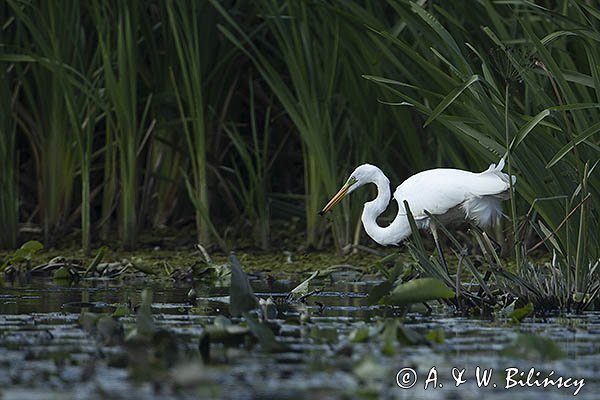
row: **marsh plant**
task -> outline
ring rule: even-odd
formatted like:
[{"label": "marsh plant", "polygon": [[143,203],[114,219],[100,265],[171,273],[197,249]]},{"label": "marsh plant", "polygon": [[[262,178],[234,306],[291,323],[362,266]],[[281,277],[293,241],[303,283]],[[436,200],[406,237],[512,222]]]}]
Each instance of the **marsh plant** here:
[{"label": "marsh plant", "polygon": [[556,256],[552,269],[561,270],[570,287],[583,297],[592,290],[600,248],[598,146],[600,76],[597,70],[600,14],[587,2],[452,2],[446,3],[394,1],[310,3],[286,0],[181,2],[173,1],[86,2],[5,1],[0,7],[2,17],[0,55],[3,76],[0,149],[3,158],[1,206],[3,246],[16,246],[19,221],[41,228],[48,244],[61,233],[80,232],[86,251],[94,237],[108,239],[117,225],[123,247],[135,248],[139,231],[148,227],[180,227],[195,221],[195,240],[228,249],[233,243],[224,239],[235,228],[237,238],[244,235],[243,219],[258,227],[262,248],[275,219],[292,220],[304,228],[303,246],[320,248],[365,243],[357,218],[368,192],[332,213],[331,220],[318,218],[317,211],[357,164],[369,161],[388,173],[395,185],[411,174],[427,168],[446,166],[475,170],[506,156],[508,172],[518,177],[507,211],[509,217],[494,236],[517,262],[513,273],[527,273],[532,258]]}]

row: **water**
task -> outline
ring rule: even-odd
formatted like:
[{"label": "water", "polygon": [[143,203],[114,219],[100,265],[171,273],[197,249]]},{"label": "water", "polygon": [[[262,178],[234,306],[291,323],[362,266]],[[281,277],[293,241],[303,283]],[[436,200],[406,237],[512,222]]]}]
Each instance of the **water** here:
[{"label": "water", "polygon": [[[85,281],[69,286],[57,286],[53,281],[41,280],[15,286],[5,285],[0,291],[0,398],[4,399],[199,398],[397,398],[402,399],[475,398],[508,399],[526,397],[552,399],[572,398],[577,387],[504,387],[515,382],[522,371],[524,379],[532,368],[530,383],[540,382],[552,372],[550,379],[571,378],[585,381],[576,398],[594,399],[600,388],[600,313],[533,319],[514,327],[501,320],[454,317],[448,309],[438,308],[430,316],[411,311],[404,319],[405,326],[420,334],[443,330],[445,339],[439,344],[396,345],[395,355],[384,355],[381,334],[363,343],[351,343],[348,336],[360,326],[373,330],[396,317],[393,310],[367,304],[366,294],[374,282],[315,282],[322,292],[307,299],[306,309],[285,305],[285,296],[299,281],[254,279],[251,286],[261,299],[272,295],[279,308],[277,340],[288,347],[287,351],[270,354],[244,341],[232,346],[215,343],[211,344],[209,361],[203,363],[199,348],[205,325],[213,323],[217,315],[228,315],[227,283],[196,285],[198,300],[195,305],[188,302],[189,285],[178,286],[168,282],[153,283],[154,297],[152,309],[156,326],[174,334],[176,345],[158,358],[172,356],[174,361],[168,368],[154,368],[152,359],[139,358],[140,349],[130,344],[109,345],[83,329],[78,322],[82,310],[111,314],[119,303],[139,304],[140,292],[147,285],[112,281]],[[548,360],[543,347],[533,359],[525,360],[505,353],[522,333],[531,333],[553,339],[567,356],[558,360]],[[493,374],[488,384],[477,385],[477,367]],[[419,380],[409,389],[401,389],[395,380],[412,379],[413,370]],[[135,325],[135,315],[119,318],[127,330]],[[311,319],[300,324],[301,317],[307,311]],[[466,381],[457,387],[455,378]],[[506,375],[514,374],[512,381]]]}]

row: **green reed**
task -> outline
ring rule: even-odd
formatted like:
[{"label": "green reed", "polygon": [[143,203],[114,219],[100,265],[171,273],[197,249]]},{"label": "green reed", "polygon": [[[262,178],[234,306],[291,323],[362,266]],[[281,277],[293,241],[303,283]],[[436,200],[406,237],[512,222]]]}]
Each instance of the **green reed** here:
[{"label": "green reed", "polygon": [[207,154],[207,128],[205,118],[205,104],[203,91],[204,75],[208,72],[203,66],[206,62],[205,46],[212,40],[206,31],[201,31],[208,21],[199,21],[206,12],[206,7],[192,2],[188,8],[184,3],[169,1],[167,5],[170,30],[173,36],[178,62],[177,72],[171,71],[171,78],[177,102],[191,166],[191,177],[187,183],[189,190],[188,194],[196,207],[196,213],[195,217],[198,243],[205,243],[209,241],[211,223],[209,206]]},{"label": "green reed", "polygon": [[[341,181],[337,172],[338,161],[346,159],[340,156],[346,149],[347,137],[343,129],[349,120],[348,105],[341,92],[343,85],[340,74],[341,63],[344,56],[340,44],[342,28],[339,16],[324,6],[310,7],[303,2],[285,1],[281,2],[267,0],[257,2],[258,13],[263,17],[260,27],[264,24],[264,36],[254,33],[260,38],[255,41],[217,2],[211,2],[225,17],[228,24],[221,31],[250,58],[285,110],[302,141],[302,156],[304,163],[304,185],[306,229],[306,240],[309,245],[318,246],[322,240],[323,222],[317,214],[328,197],[334,193]],[[343,215],[335,213],[333,221],[338,230],[343,229]],[[347,216],[347,207],[343,211]]]},{"label": "green reed", "polygon": [[14,24],[14,39],[10,50],[20,54],[8,55],[18,61],[14,66],[20,86],[20,95],[15,106],[15,115],[19,132],[25,135],[31,147],[31,154],[34,160],[37,184],[37,202],[39,206],[46,244],[53,242],[55,233],[63,230],[71,205],[74,179],[76,171],[76,157],[73,151],[74,137],[69,125],[69,117],[63,92],[68,85],[66,66],[73,63],[77,56],[77,37],[69,29],[79,16],[79,9],[76,3],[61,5],[54,3],[43,3],[39,5],[15,2],[11,0],[8,4],[15,17]]},{"label": "green reed", "polygon": [[109,111],[106,116],[106,125],[110,126],[111,131],[116,141],[119,164],[120,189],[119,206],[119,222],[121,238],[124,247],[130,249],[135,247],[138,224],[139,158],[156,122],[147,114],[153,96],[148,95],[145,99],[141,98],[138,89],[138,72],[137,61],[140,55],[137,44],[139,27],[138,23],[140,3],[136,2],[119,3],[112,9],[105,3],[94,3],[94,19],[98,35],[99,46],[102,54],[104,89]]},{"label": "green reed", "polygon": [[[410,174],[438,165],[480,169],[508,154],[507,171],[518,176],[509,208],[512,225],[506,232],[521,266],[534,248],[555,251],[575,273],[566,275],[581,292],[594,260],[600,258],[598,154],[600,74],[597,70],[599,13],[585,2],[533,6],[527,2],[455,2],[448,6],[427,2],[307,2],[286,0],[183,2],[46,2],[9,0],[0,6],[3,17],[0,59],[9,83],[4,89],[1,150],[10,167],[1,172],[6,190],[2,193],[7,221],[14,226],[6,244],[13,246],[17,229],[15,216],[43,225],[47,240],[72,231],[81,217],[82,247],[87,250],[95,233],[108,240],[116,214],[124,247],[134,247],[137,229],[195,221],[198,241],[214,240],[223,248],[225,232],[238,227],[239,208],[259,229],[264,246],[271,218],[296,219],[297,207],[304,206],[307,245],[322,246],[332,237],[337,248],[362,237],[358,215],[370,191],[359,192],[333,212],[331,223],[316,214],[356,165],[367,161],[383,168],[395,186]],[[33,185],[17,171],[30,164],[35,170]],[[251,65],[259,71],[248,86]]]},{"label": "green reed", "polygon": [[[597,40],[593,20],[599,17],[584,5],[578,5],[556,11],[533,7],[525,3],[510,5],[487,5],[463,9],[460,19],[449,19],[441,9],[427,10],[415,4],[410,6],[396,5],[396,10],[411,30],[424,39],[415,43],[384,31],[376,32],[381,48],[391,46],[397,51],[386,53],[396,65],[401,61],[414,72],[407,76],[403,70],[392,78],[366,77],[371,81],[390,89],[389,102],[418,110],[424,117],[424,123],[444,144],[445,157],[459,165],[468,160],[490,162],[508,153],[508,170],[518,176],[515,190],[522,199],[512,200],[511,205],[516,254],[525,253],[531,237],[520,237],[522,223],[519,216],[523,214],[526,203],[534,204],[534,209],[548,229],[542,238],[551,234],[559,245],[560,253],[576,271],[576,276],[583,276],[593,260],[597,259],[599,218],[591,197],[576,211],[575,206],[589,193],[597,193],[600,188],[600,179],[590,173],[585,162],[598,159],[599,147],[590,139],[596,130],[599,111],[597,96],[600,85],[595,72]],[[554,196],[567,196],[566,214],[558,201],[534,202],[538,198],[550,198]],[[561,12],[561,18],[546,18],[554,12]],[[505,15],[517,15],[516,24]],[[579,48],[579,52],[567,51],[568,46]],[[469,29],[458,29],[462,20]],[[571,211],[567,222],[559,229],[561,223]]]}]

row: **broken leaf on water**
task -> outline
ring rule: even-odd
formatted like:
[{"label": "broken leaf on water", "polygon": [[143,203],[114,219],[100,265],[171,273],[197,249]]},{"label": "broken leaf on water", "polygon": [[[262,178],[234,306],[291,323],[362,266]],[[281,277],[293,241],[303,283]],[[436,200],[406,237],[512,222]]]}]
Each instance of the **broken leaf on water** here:
[{"label": "broken leaf on water", "polygon": [[308,278],[301,283],[289,292],[288,299],[291,300],[296,300],[303,295],[307,294],[309,291],[309,283],[314,279],[319,276],[320,272],[317,270],[312,273],[309,278]]},{"label": "broken leaf on water", "polygon": [[126,316],[130,314],[131,312],[128,306],[124,304],[119,304],[114,311],[111,316],[116,318]]},{"label": "broken leaf on water", "polygon": [[231,255],[229,259],[229,266],[231,269],[230,304],[230,312],[232,316],[237,317],[241,316],[245,312],[252,310],[257,307],[257,301],[249,282],[246,274],[243,270],[239,261],[235,255]]}]

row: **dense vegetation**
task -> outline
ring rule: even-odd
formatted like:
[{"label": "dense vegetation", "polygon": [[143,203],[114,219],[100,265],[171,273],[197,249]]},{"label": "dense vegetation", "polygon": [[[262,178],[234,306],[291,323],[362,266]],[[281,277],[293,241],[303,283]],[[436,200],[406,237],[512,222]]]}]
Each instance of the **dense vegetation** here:
[{"label": "dense vegetation", "polygon": [[600,177],[598,173],[600,116],[600,12],[594,1],[530,2],[329,1],[267,0],[245,1],[6,1],[0,3],[0,160],[0,247],[13,248],[23,240],[19,232],[40,228],[47,245],[68,233],[80,232],[82,247],[88,252],[92,241],[108,239],[116,231],[124,248],[135,248],[139,231],[196,224],[197,241],[230,248],[238,237],[253,237],[256,245],[268,249],[273,220],[293,220],[305,227],[305,244],[318,247],[359,242],[358,216],[369,191],[357,194],[328,220],[317,217],[317,211],[359,162],[379,164],[395,185],[411,174],[430,167],[447,166],[478,170],[507,155],[509,173],[519,176],[504,233],[513,240],[518,263],[532,247],[546,247],[559,255],[577,282],[600,258]]}]

